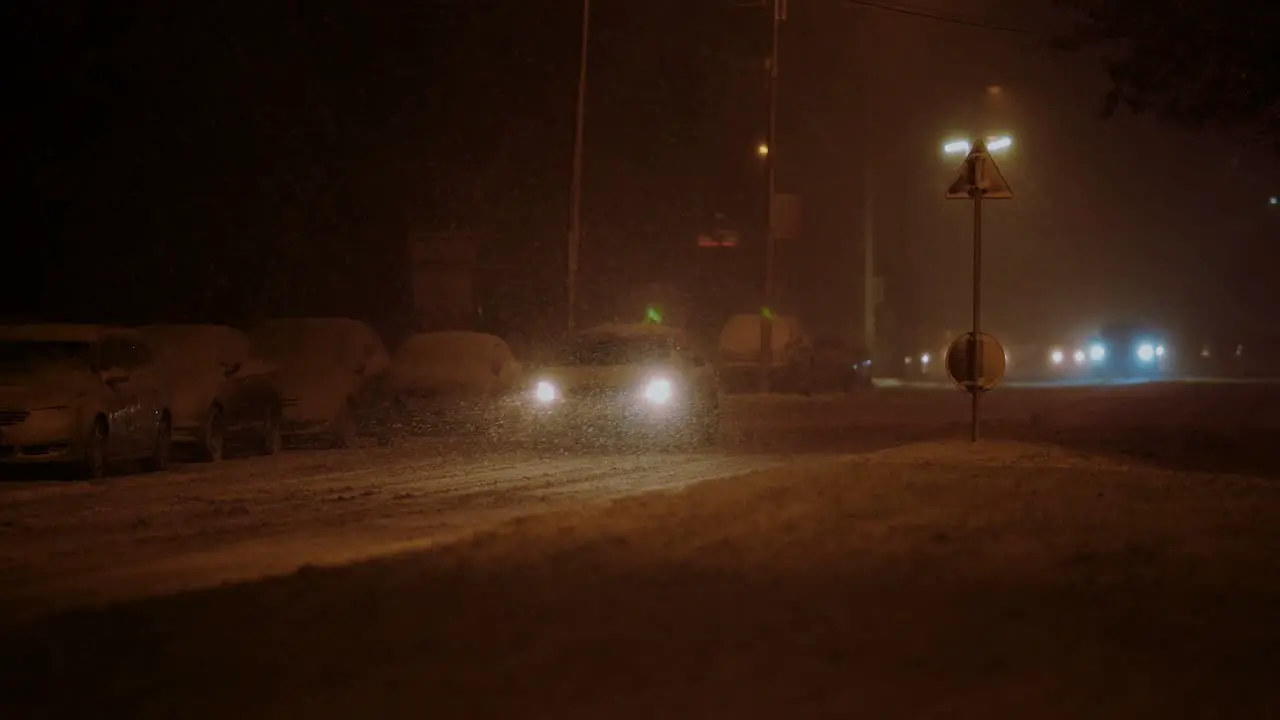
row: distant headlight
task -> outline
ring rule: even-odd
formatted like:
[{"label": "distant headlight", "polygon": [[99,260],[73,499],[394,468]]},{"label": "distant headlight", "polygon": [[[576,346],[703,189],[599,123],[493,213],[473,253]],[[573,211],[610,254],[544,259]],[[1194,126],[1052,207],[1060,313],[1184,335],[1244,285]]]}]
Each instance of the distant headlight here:
[{"label": "distant headlight", "polygon": [[535,385],[534,392],[534,397],[538,402],[545,403],[551,402],[557,399],[560,395],[557,387],[552,383],[548,381],[540,381]]},{"label": "distant headlight", "polygon": [[1158,357],[1163,357],[1166,353],[1166,349],[1164,345],[1157,345],[1155,349],[1155,355]]},{"label": "distant headlight", "polygon": [[646,400],[655,404],[667,404],[673,399],[674,391],[671,381],[664,379],[656,379],[649,382],[646,386],[643,393]]},{"label": "distant headlight", "polygon": [[1050,352],[1050,362],[1055,365],[1060,365],[1064,362],[1065,356],[1064,352],[1058,348]]},{"label": "distant headlight", "polygon": [[1076,365],[1080,365],[1084,363],[1086,359],[1086,354],[1084,350],[1076,350],[1073,355],[1073,359]]},{"label": "distant headlight", "polygon": [[1148,363],[1153,361],[1156,355],[1155,346],[1149,343],[1143,343],[1137,348],[1136,355],[1141,362]]},{"label": "distant headlight", "polygon": [[1101,343],[1095,343],[1090,346],[1088,351],[1089,359],[1094,362],[1100,362],[1104,360],[1106,356],[1106,349]]}]

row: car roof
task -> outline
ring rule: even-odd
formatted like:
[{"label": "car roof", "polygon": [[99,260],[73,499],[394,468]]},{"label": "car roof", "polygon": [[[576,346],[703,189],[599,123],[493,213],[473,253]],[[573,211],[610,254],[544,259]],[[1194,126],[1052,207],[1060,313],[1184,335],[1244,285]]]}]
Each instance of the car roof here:
[{"label": "car roof", "polygon": [[686,336],[685,332],[680,329],[654,323],[637,323],[635,324],[605,324],[585,329],[575,334],[575,337],[598,338],[635,339],[652,338],[668,338],[676,340],[683,340]]},{"label": "car roof", "polygon": [[70,342],[98,342],[109,335],[125,336],[135,340],[143,338],[137,330],[119,326],[94,324],[48,323],[34,324],[0,326],[0,340],[19,341]]}]

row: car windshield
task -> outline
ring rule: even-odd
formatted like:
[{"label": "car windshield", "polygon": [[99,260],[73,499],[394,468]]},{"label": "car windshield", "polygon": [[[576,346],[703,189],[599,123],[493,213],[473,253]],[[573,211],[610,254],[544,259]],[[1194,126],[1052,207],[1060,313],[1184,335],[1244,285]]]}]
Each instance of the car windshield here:
[{"label": "car windshield", "polygon": [[583,337],[572,341],[562,348],[559,354],[559,362],[570,365],[626,365],[665,360],[670,358],[672,347],[671,339],[664,337]]},{"label": "car windshield", "polygon": [[20,340],[0,342],[0,371],[11,373],[33,372],[47,367],[71,363],[82,364],[91,368],[95,366],[94,344],[89,342]]}]

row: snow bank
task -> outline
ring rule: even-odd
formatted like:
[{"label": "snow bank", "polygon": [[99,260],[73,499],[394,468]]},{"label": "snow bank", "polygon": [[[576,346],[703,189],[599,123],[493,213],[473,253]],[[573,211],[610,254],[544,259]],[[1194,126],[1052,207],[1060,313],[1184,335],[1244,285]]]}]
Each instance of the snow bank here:
[{"label": "snow bank", "polygon": [[514,386],[523,369],[505,342],[496,336],[477,332],[454,331],[416,334],[407,339],[394,355],[388,374],[388,388],[395,393],[411,392],[438,395],[483,395],[501,392]]},{"label": "snow bank", "polygon": [[1000,440],[981,440],[976,443],[960,439],[910,444],[869,453],[860,457],[863,462],[906,464],[995,467],[1043,467],[1123,470],[1134,465],[1099,456],[1083,454],[1052,444]]}]

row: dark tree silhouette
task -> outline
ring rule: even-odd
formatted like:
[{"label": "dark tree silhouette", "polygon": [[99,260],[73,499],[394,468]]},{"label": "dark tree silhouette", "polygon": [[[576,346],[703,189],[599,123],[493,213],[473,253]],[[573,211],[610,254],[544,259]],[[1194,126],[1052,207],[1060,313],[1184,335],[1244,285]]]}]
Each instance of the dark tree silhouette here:
[{"label": "dark tree silhouette", "polygon": [[1104,99],[1103,116],[1108,117],[1123,106],[1136,113],[1154,112],[1191,126],[1214,126],[1257,133],[1280,148],[1280,3],[1257,0],[1056,0],[1078,12],[1079,21],[1073,31],[1059,42],[1064,49],[1093,49],[1102,51],[1112,86]]}]

